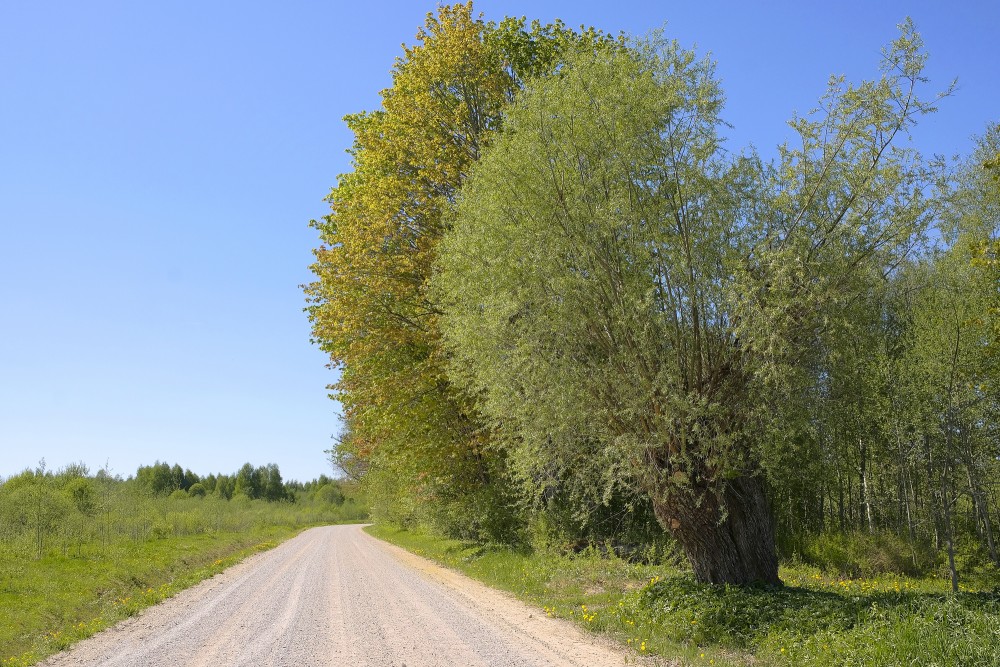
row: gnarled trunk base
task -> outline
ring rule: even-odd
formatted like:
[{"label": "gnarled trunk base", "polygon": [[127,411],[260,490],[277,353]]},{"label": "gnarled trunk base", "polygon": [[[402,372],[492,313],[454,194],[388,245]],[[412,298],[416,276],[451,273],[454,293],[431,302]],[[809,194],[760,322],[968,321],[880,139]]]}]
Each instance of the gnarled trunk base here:
[{"label": "gnarled trunk base", "polygon": [[774,520],[760,480],[754,477],[744,476],[729,481],[722,492],[722,497],[711,491],[699,498],[690,493],[674,490],[665,497],[652,497],[654,511],[658,520],[679,542],[693,568],[698,581],[717,584],[725,583],[743,585],[757,583],[781,585],[778,575],[778,562],[775,541]]}]

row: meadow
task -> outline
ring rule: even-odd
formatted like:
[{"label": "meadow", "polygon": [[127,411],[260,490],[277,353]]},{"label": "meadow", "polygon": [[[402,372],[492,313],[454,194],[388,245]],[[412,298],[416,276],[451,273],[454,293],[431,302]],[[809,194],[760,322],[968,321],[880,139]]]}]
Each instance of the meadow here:
[{"label": "meadow", "polygon": [[676,554],[650,554],[645,563],[621,559],[606,550],[590,549],[574,554],[554,548],[521,550],[446,539],[421,531],[376,524],[368,532],[514,595],[552,616],[572,620],[590,632],[611,635],[638,655],[657,655],[675,659],[686,665],[781,667],[855,665],[874,667],[901,665],[924,666],[1000,666],[1000,578],[986,569],[953,594],[946,571],[916,577],[890,572],[849,575],[832,568],[793,562],[783,564],[779,573],[785,585],[780,588],[724,586],[697,583]]},{"label": "meadow", "polygon": [[0,487],[0,666],[26,667],[181,591],[259,551],[267,550],[311,526],[364,521],[367,507],[350,486],[324,478],[305,484],[293,482],[283,486],[282,500],[270,501],[238,493],[229,499],[191,484],[157,494],[135,479],[124,480],[71,467],[55,474],[39,469],[8,479]]}]

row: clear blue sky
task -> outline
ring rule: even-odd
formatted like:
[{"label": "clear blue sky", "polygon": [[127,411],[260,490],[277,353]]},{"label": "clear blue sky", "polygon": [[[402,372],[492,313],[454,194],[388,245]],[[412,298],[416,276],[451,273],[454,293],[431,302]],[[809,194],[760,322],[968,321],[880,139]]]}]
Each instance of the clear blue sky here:
[{"label": "clear blue sky", "polygon": [[[330,471],[323,454],[337,428],[336,405],[326,398],[325,385],[334,380],[321,352],[311,347],[299,284],[307,281],[315,235],[306,223],[325,213],[324,195],[349,165],[344,114],[376,107],[401,43],[410,42],[432,2],[141,2],[10,0],[0,8],[0,477],[46,460],[51,468],[79,460],[126,476],[159,458],[203,473],[235,471],[243,462],[278,463],[286,478],[308,479]],[[966,153],[987,122],[1000,120],[1000,88],[996,66],[1000,2],[702,2],[568,1],[504,2],[482,0],[475,6],[490,19],[512,14],[641,34],[666,23],[667,35],[714,55],[727,92],[732,148],[752,143],[767,153],[786,135],[786,119],[811,108],[832,72],[857,80],[875,75],[880,46],[893,39],[899,20],[911,14],[926,41],[932,87],[943,88],[957,76],[960,90],[916,130],[914,144],[927,153]]]}]

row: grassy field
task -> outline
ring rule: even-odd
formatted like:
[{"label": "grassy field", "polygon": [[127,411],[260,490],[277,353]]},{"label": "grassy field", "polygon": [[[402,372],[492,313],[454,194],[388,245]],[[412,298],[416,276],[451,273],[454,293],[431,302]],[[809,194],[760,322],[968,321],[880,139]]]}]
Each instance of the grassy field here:
[{"label": "grassy field", "polygon": [[[32,664],[221,571],[253,553],[272,548],[310,526],[363,520],[367,509],[350,501],[339,505],[319,502],[270,503],[260,500],[220,500],[212,498],[133,498],[131,512],[120,506],[111,522],[118,529],[89,531],[63,530],[50,537],[40,556],[30,532],[18,539],[0,542],[0,667],[20,667]],[[139,524],[147,527],[143,533],[132,529]]]},{"label": "grassy field", "polygon": [[367,529],[374,535],[456,569],[491,586],[511,592],[552,616],[570,619],[592,632],[611,634],[638,654],[662,655],[678,659],[685,665],[754,666],[1000,666],[1000,590],[966,590],[951,596],[947,580],[932,578],[917,579],[891,575],[854,579],[832,576],[809,566],[782,567],[781,576],[787,586],[778,590],[720,587],[697,584],[691,575],[673,567],[634,564],[592,553],[569,556],[556,553],[532,553],[482,547],[383,525]]},{"label": "grassy field", "polygon": [[12,563],[6,560],[0,568],[0,606],[3,610],[0,629],[1,665],[8,667],[30,665],[137,612],[219,572],[254,552],[271,548],[300,531],[288,528],[277,528],[246,534],[197,535],[151,541],[128,548],[113,549],[106,553],[67,557],[56,554],[34,561]]}]

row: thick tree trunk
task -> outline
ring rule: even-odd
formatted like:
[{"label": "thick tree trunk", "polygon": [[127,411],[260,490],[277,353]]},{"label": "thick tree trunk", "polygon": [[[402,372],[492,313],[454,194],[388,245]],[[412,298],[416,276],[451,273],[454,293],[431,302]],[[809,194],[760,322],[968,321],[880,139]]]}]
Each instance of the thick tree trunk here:
[{"label": "thick tree trunk", "polygon": [[717,584],[725,583],[743,585],[757,583],[780,585],[773,516],[761,482],[757,477],[740,477],[728,482],[720,495],[710,490],[701,496],[678,490],[670,491],[666,497],[652,497],[656,518],[679,542],[699,581]]}]

